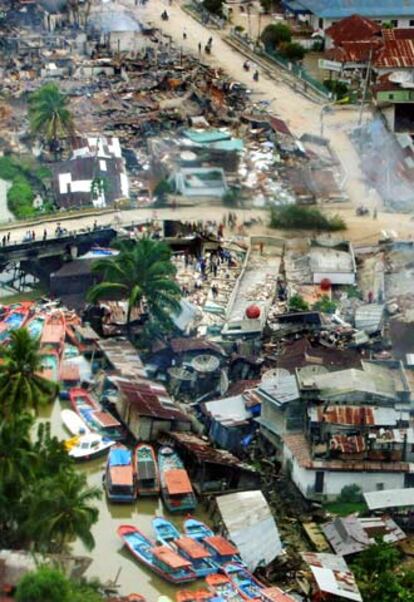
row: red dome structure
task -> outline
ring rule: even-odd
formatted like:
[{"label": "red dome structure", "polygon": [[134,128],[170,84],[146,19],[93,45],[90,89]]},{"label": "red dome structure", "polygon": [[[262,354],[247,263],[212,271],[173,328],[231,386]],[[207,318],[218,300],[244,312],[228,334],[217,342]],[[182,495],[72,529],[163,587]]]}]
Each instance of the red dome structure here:
[{"label": "red dome structure", "polygon": [[325,291],[329,291],[332,287],[332,284],[329,278],[323,278],[320,283],[320,286],[321,290]]},{"label": "red dome structure", "polygon": [[248,306],[245,313],[247,318],[252,319],[257,319],[260,317],[261,313],[261,309],[257,305],[253,304],[249,306]]}]

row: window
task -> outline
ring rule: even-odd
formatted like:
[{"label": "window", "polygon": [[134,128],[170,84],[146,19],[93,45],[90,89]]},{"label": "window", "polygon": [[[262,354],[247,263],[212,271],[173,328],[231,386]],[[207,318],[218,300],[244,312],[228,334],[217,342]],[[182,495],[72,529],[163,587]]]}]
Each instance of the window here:
[{"label": "window", "polygon": [[414,27],[414,19],[410,19],[409,21],[409,25],[410,27]]},{"label": "window", "polygon": [[315,475],[315,485],[314,487],[315,493],[323,493],[324,485],[324,472],[322,471],[317,471]]},{"label": "window", "polygon": [[395,99],[394,98],[394,93],[393,95],[392,93],[388,95],[388,99],[391,100]]},{"label": "window", "polygon": [[394,27],[398,27],[398,20],[393,19],[395,20],[390,20],[391,25]]},{"label": "window", "polygon": [[323,18],[319,18],[318,24],[318,28],[321,29],[323,29],[324,22]]},{"label": "window", "polygon": [[384,489],[384,483],[377,483],[376,486],[376,490],[379,491],[383,491]]},{"label": "window", "polygon": [[411,453],[414,453],[414,444],[412,444],[411,447]]}]

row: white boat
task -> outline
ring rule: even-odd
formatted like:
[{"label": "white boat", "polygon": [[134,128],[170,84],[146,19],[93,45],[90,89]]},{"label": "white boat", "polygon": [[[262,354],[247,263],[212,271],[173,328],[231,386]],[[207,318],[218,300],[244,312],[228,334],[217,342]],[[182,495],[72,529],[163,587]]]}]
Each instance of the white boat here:
[{"label": "white boat", "polygon": [[68,455],[76,461],[85,461],[94,459],[105,454],[114,443],[114,441],[103,437],[97,433],[89,433],[79,437],[77,442],[70,450]]},{"label": "white boat", "polygon": [[73,435],[83,435],[87,434],[91,432],[89,428],[81,418],[78,414],[71,410],[66,409],[61,412],[61,418],[64,425],[69,432]]}]

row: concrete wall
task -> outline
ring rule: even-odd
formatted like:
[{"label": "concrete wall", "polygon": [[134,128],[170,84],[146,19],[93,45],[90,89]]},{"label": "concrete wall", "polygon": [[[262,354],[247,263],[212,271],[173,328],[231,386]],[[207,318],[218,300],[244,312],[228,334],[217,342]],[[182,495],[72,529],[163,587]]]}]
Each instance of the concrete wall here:
[{"label": "concrete wall", "polygon": [[309,499],[320,499],[322,495],[329,500],[334,500],[340,493],[343,487],[347,485],[357,484],[364,493],[378,490],[381,485],[383,489],[404,488],[405,473],[401,472],[388,472],[328,471],[324,471],[324,486],[322,494],[315,494],[314,489],[317,470],[313,469],[306,469],[298,465],[288,448],[284,445],[283,454],[283,465],[291,470],[290,475],[292,480],[304,496]]}]

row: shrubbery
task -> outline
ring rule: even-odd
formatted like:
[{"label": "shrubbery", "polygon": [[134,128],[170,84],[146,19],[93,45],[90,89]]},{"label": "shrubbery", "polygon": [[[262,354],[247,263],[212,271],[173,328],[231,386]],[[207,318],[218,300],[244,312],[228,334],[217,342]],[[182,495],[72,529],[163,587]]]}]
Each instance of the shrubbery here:
[{"label": "shrubbery", "polygon": [[35,161],[8,156],[0,157],[0,178],[13,183],[7,194],[7,198],[9,210],[18,218],[29,218],[35,216],[37,211],[33,206],[33,200],[35,196],[34,188],[38,191],[44,191],[44,181],[51,176],[50,170],[43,166],[39,166]]},{"label": "shrubbery", "polygon": [[270,225],[272,228],[285,229],[312,229],[328,231],[337,231],[346,229],[346,223],[341,217],[337,215],[330,217],[324,215],[318,208],[311,208],[295,205],[286,205],[279,207],[273,207],[271,210]]}]

